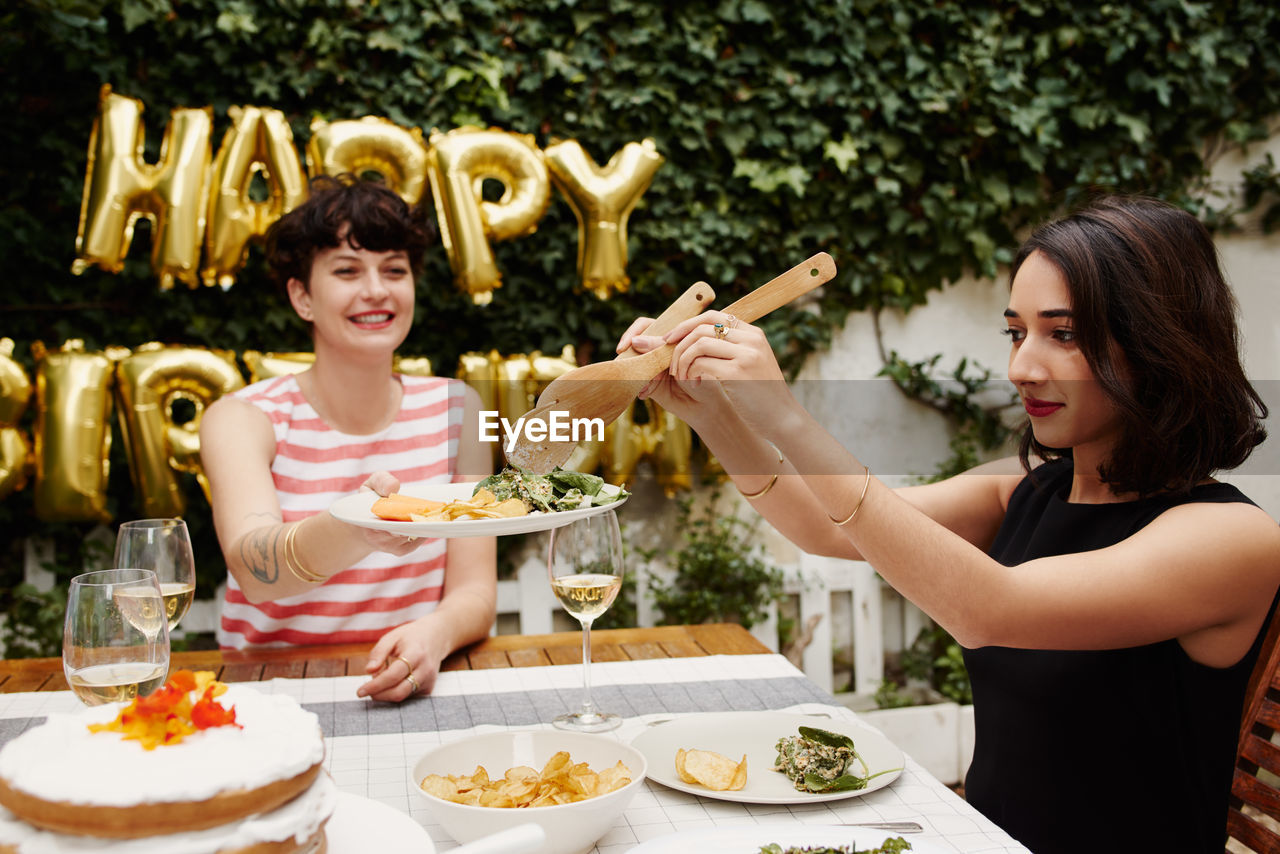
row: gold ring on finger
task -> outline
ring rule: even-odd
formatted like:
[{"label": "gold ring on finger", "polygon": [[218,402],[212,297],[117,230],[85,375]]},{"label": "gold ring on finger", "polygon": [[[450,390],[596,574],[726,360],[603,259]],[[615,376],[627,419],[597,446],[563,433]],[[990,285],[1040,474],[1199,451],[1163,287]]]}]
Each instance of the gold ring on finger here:
[{"label": "gold ring on finger", "polygon": [[714,323],[713,330],[716,338],[723,340],[727,338],[728,331],[723,323]]},{"label": "gold ring on finger", "polygon": [[395,658],[401,661],[406,664],[406,669],[412,674],[413,666],[407,659],[400,655],[396,655]]},{"label": "gold ring on finger", "polygon": [[405,676],[405,680],[411,683],[413,691],[410,693],[415,695],[419,693],[421,689],[419,684],[411,672]]}]

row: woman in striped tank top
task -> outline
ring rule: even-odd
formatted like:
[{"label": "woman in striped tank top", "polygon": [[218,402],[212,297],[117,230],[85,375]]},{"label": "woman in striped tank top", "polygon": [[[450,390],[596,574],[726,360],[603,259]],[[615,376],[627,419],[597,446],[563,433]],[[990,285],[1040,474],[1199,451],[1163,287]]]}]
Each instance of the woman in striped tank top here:
[{"label": "woman in striped tank top", "polygon": [[220,399],[205,412],[200,431],[202,461],[210,484],[214,519],[229,573],[217,638],[223,647],[364,642],[374,643],[360,695],[391,702],[431,690],[441,660],[456,648],[486,636],[495,614],[496,550],[493,538],[415,539],[348,525],[325,512],[334,499],[366,487],[384,495],[406,485],[477,480],[491,473],[491,456],[478,440],[479,395],[459,380],[403,376],[392,371],[392,358],[410,330],[414,313],[416,275],[430,234],[424,220],[383,184],[345,177],[316,179],[310,199],[275,223],[267,235],[267,260],[299,316],[311,326],[316,360],[305,372],[260,381]]}]

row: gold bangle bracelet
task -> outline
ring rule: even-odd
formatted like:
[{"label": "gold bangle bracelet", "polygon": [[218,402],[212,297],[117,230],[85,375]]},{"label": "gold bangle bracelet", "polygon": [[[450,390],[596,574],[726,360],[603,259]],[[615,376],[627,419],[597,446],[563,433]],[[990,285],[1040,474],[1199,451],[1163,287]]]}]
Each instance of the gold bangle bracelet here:
[{"label": "gold bangle bracelet", "polygon": [[[776,472],[769,481],[761,490],[749,493],[738,488],[741,495],[748,500],[752,500],[765,496],[775,484],[779,476],[780,472]],[[785,458],[779,449],[771,443],[770,444],[777,454],[779,465],[785,463]]]},{"label": "gold bangle bracelet", "polygon": [[740,494],[745,498],[749,500],[753,500],[764,496],[773,487],[777,480],[779,475],[775,473],[764,487],[758,491],[750,493],[743,491],[739,488]]},{"label": "gold bangle bracelet", "polygon": [[296,555],[294,540],[301,523],[299,522],[290,527],[286,533],[284,542],[285,560],[286,566],[294,576],[305,583],[314,584],[322,583],[327,580],[326,577],[310,571],[306,569]]},{"label": "gold bangle bracelet", "polygon": [[833,517],[829,517],[834,524],[841,527],[846,525],[852,521],[858,513],[866,496],[871,478],[869,467],[864,462],[865,476],[863,487],[857,503],[848,517],[841,521],[837,520]]}]

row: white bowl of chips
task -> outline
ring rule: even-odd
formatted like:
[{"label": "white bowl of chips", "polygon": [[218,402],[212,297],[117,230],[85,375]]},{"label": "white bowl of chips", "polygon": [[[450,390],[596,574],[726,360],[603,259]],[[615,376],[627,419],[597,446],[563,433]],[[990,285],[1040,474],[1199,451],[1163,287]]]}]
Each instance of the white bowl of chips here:
[{"label": "white bowl of chips", "polygon": [[486,733],[443,744],[419,758],[410,769],[410,785],[421,796],[435,820],[459,843],[465,843],[524,824],[536,823],[544,830],[545,843],[529,854],[577,854],[589,851],[615,824],[643,783],[647,761],[639,751],[608,736],[540,730]]}]

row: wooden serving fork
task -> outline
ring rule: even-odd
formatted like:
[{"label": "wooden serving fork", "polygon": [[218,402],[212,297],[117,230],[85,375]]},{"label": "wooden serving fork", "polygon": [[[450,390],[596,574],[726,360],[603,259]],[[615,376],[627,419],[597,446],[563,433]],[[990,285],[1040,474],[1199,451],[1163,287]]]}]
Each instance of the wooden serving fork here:
[{"label": "wooden serving fork", "polygon": [[[664,345],[639,356],[629,351],[612,360],[590,364],[570,371],[552,381],[538,398],[537,405],[524,416],[525,424],[538,420],[548,424],[553,413],[563,413],[560,423],[571,424],[580,420],[599,419],[606,425],[612,423],[650,381],[669,367],[674,350],[673,344]],[[724,310],[748,324],[832,279],[836,271],[834,260],[822,251],[734,302]],[[531,441],[525,432],[520,432],[506,456],[509,463],[542,475],[567,461],[578,441],[551,437]],[[689,292],[705,284],[699,283],[667,309],[646,331],[646,335],[663,335],[683,321],[709,307],[709,299],[692,313],[687,313]]]}]

